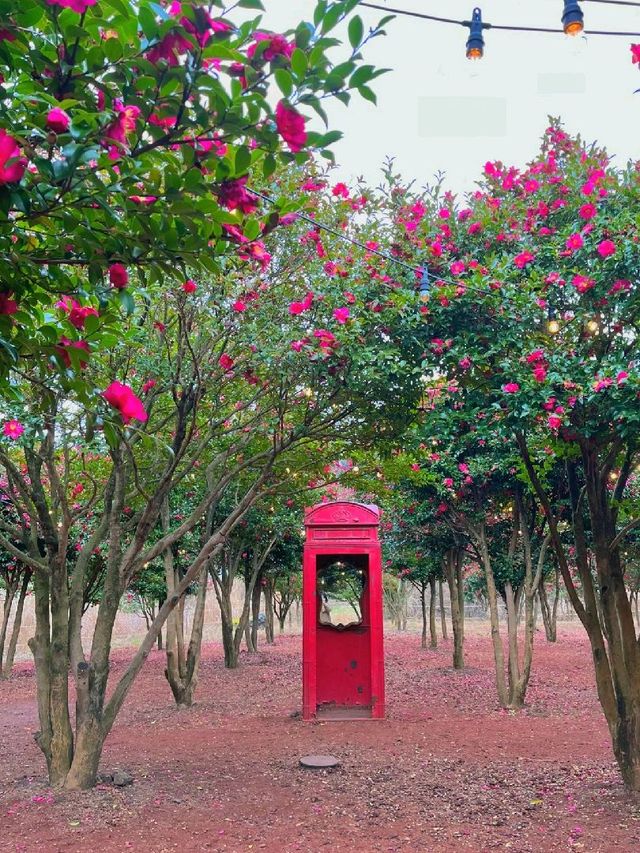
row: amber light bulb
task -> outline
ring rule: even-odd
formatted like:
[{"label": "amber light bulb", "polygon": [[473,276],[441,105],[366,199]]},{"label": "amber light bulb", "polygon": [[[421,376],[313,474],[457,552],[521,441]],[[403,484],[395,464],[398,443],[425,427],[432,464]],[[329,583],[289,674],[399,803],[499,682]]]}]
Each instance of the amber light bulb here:
[{"label": "amber light bulb", "polygon": [[577,0],[565,0],[562,18],[563,31],[566,35],[575,36],[584,31],[584,15]]}]

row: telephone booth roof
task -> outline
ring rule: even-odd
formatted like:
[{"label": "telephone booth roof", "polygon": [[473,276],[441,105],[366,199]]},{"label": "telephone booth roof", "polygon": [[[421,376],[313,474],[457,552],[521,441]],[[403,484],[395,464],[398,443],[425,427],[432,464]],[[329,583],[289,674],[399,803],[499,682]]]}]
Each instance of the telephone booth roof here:
[{"label": "telephone booth roof", "polygon": [[332,526],[341,527],[353,525],[364,526],[378,526],[380,522],[381,511],[377,505],[346,501],[335,501],[333,502],[322,502],[305,509],[305,526]]}]

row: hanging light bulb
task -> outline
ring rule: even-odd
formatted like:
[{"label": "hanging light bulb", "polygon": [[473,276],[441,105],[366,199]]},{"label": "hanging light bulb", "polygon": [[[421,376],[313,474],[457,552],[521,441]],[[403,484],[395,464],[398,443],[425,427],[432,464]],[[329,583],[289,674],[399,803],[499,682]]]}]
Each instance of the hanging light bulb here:
[{"label": "hanging light bulb", "polygon": [[482,32],[484,27],[482,20],[481,8],[477,7],[473,10],[471,22],[468,22],[470,33],[466,45],[466,54],[467,58],[476,60],[482,58],[484,54],[484,40]]},{"label": "hanging light bulb", "polygon": [[567,35],[575,36],[584,31],[584,15],[577,0],[565,0],[564,5],[564,9],[562,17],[563,32]]},{"label": "hanging light bulb", "polygon": [[419,297],[422,302],[426,302],[429,300],[430,282],[428,269],[426,266],[422,268],[422,275],[420,283],[419,292]]},{"label": "hanging light bulb", "polygon": [[560,329],[560,325],[556,317],[555,311],[551,307],[548,310],[548,317],[547,330],[550,334],[554,335],[558,333]]},{"label": "hanging light bulb", "polygon": [[591,319],[587,324],[587,328],[590,333],[596,333],[599,329],[599,325],[598,323],[595,319]]}]

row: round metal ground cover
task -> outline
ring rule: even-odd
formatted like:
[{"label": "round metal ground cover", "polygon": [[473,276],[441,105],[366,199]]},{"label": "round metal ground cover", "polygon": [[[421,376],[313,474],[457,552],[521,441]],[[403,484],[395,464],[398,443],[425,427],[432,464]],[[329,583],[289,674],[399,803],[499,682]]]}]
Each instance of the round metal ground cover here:
[{"label": "round metal ground cover", "polygon": [[329,755],[309,755],[300,758],[300,765],[305,768],[312,769],[321,769],[334,768],[340,765],[340,761],[336,757]]}]

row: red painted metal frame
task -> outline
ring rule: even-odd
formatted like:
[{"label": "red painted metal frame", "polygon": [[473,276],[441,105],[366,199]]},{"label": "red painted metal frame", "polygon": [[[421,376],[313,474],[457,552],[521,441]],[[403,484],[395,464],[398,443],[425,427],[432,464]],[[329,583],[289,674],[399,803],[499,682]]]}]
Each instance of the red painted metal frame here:
[{"label": "red painted metal frame", "polygon": [[[381,547],[378,535],[381,512],[377,506],[344,501],[317,504],[305,511],[306,537],[303,560],[303,720],[315,719],[320,704],[334,704],[341,707],[363,708],[364,715],[376,720],[384,717],[384,671],[382,573]],[[363,568],[365,580],[362,611],[362,625],[340,629],[333,626],[320,625],[318,620],[319,600],[317,593],[317,571],[323,557],[336,559],[349,558]],[[357,673],[356,679],[350,669]]]}]

